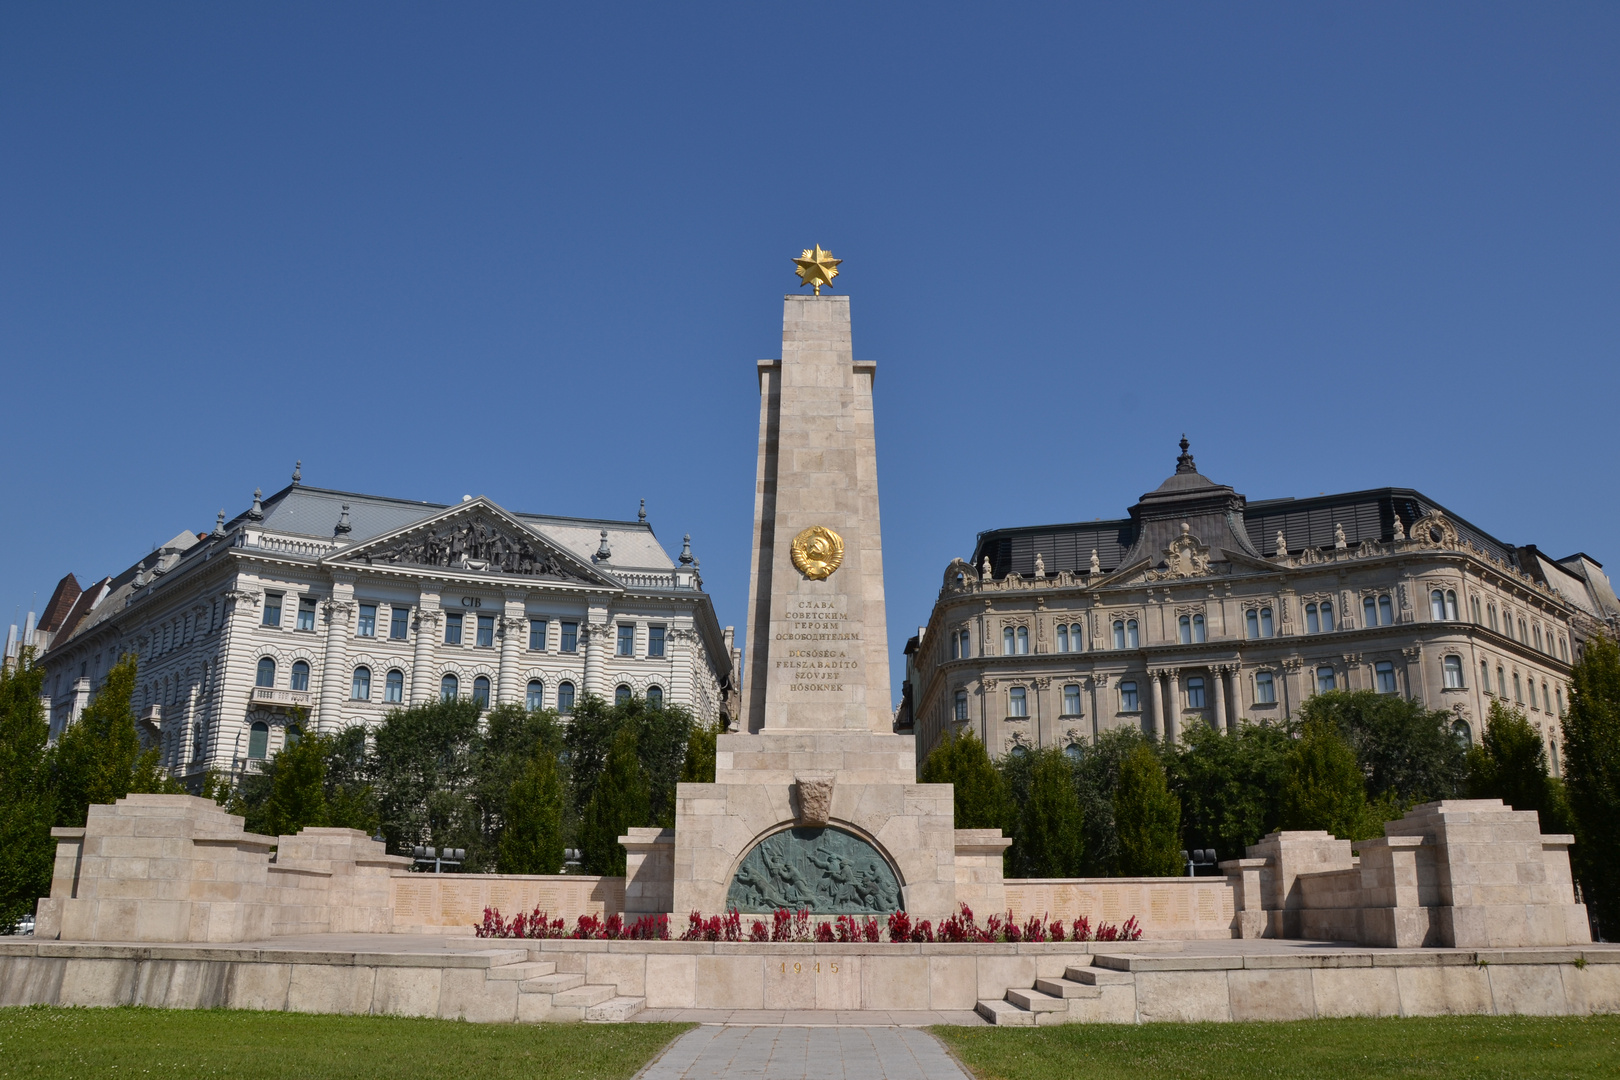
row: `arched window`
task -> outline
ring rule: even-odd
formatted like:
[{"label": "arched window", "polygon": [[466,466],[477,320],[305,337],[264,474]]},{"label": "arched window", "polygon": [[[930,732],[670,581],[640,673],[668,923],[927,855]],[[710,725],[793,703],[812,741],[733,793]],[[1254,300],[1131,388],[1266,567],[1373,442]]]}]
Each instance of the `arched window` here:
[{"label": "arched window", "polygon": [[1550,765],[1552,776],[1559,777],[1561,775],[1557,742],[1550,739],[1548,744]]},{"label": "arched window", "polygon": [[1543,711],[1550,714],[1552,709],[1548,683],[1544,680],[1542,683],[1542,693]]},{"label": "arched window", "polygon": [[1562,717],[1564,713],[1564,705],[1561,687],[1554,690],[1557,706],[1557,715]]},{"label": "arched window", "polygon": [[1528,644],[1529,640],[1526,621],[1521,617],[1518,621],[1518,641]]},{"label": "arched window", "polygon": [[1187,704],[1188,709],[1203,709],[1205,705],[1205,685],[1203,677],[1189,677],[1186,684]]},{"label": "arched window", "polygon": [[1125,625],[1123,620],[1115,620],[1112,625],[1113,639],[1113,647],[1122,651],[1125,647]]},{"label": "arched window", "polygon": [[1363,605],[1364,627],[1376,627],[1378,623],[1378,617],[1376,599],[1373,595],[1364,596]]},{"label": "arched window", "polygon": [[1513,675],[1514,700],[1519,704],[1523,704],[1524,700],[1522,692],[1521,675],[1516,671]]},{"label": "arched window", "polygon": [[623,684],[619,684],[615,690],[615,705],[626,705],[630,703],[632,698],[632,692],[630,686]]},{"label": "arched window", "polygon": [[1539,651],[1546,651],[1543,647],[1543,637],[1541,628],[1539,624],[1534,624],[1533,629],[1534,646]]},{"label": "arched window", "polygon": [[952,631],[950,635],[949,650],[949,658],[952,660],[961,659],[960,644],[960,639],[957,631]]},{"label": "arched window", "polygon": [[297,691],[308,691],[310,666],[306,661],[298,660],[293,663],[291,670],[290,689]]},{"label": "arched window", "polygon": [[1193,643],[1204,643],[1206,639],[1205,620],[1204,615],[1200,614],[1193,614],[1192,619]]},{"label": "arched window", "polygon": [[657,685],[650,685],[647,689],[645,697],[647,707],[652,710],[661,710],[663,707],[663,692],[661,687]]},{"label": "arched window", "polygon": [[1323,665],[1316,668],[1317,693],[1324,693],[1332,691],[1336,688],[1336,682],[1334,670],[1330,665]]},{"label": "arched window", "polygon": [[271,657],[264,657],[258,661],[255,685],[262,688],[271,688],[275,686],[276,663]]},{"label": "arched window", "polygon": [[459,694],[459,680],[455,674],[445,674],[441,681],[441,699],[445,701],[455,700]]},{"label": "arched window", "polygon": [[1460,719],[1453,722],[1451,730],[1454,738],[1462,748],[1469,749],[1472,745],[1471,731],[1467,722]]},{"label": "arched window", "polygon": [[248,749],[248,758],[261,761],[267,757],[269,728],[264,721],[256,721],[251,725]]},{"label": "arched window", "polygon": [[1260,608],[1260,636],[1264,638],[1268,638],[1272,637],[1274,632],[1273,623],[1273,616],[1271,607]]},{"label": "arched window", "polygon": [[1071,651],[1075,652],[1079,652],[1083,651],[1083,628],[1082,624],[1076,623],[1069,626],[1070,633]]},{"label": "arched window", "polygon": [[575,689],[571,682],[565,681],[558,684],[557,703],[558,712],[566,714],[571,713],[574,707]]},{"label": "arched window", "polygon": [[1013,627],[1004,627],[1003,634],[1003,655],[1014,655],[1015,651],[1015,632]]},{"label": "arched window", "polygon": [[1318,611],[1318,605],[1315,603],[1307,603],[1305,608],[1306,632],[1312,634],[1320,632],[1321,626]]},{"label": "arched window", "polygon": [[1027,717],[1027,699],[1025,687],[1012,687],[1009,691],[1009,717]]},{"label": "arched window", "polygon": [[1070,742],[1064,749],[1065,756],[1072,762],[1078,762],[1082,760],[1084,756],[1084,750],[1082,745],[1076,742]]},{"label": "arched window", "polygon": [[1063,716],[1081,716],[1081,687],[1076,684],[1068,684],[1063,687]]},{"label": "arched window", "polygon": [[1396,680],[1393,663],[1389,661],[1377,661],[1375,665],[1375,675],[1379,693],[1391,694],[1396,692]]},{"label": "arched window", "polygon": [[286,747],[296,746],[301,740],[303,736],[303,732],[300,726],[296,724],[289,724],[286,730],[285,741]]},{"label": "arched window", "polygon": [[1186,615],[1181,615],[1178,620],[1179,640],[1180,644],[1191,644],[1192,640],[1191,621],[1190,616]]},{"label": "arched window", "polygon": [[1461,658],[1455,655],[1448,655],[1443,658],[1443,669],[1444,687],[1450,689],[1463,688],[1463,666]]},{"label": "arched window", "polygon": [[1138,624],[1136,619],[1131,619],[1126,621],[1126,639],[1128,648],[1133,649],[1139,648]]},{"label": "arched window", "polygon": [[1258,611],[1254,609],[1250,609],[1245,613],[1246,634],[1249,639],[1256,639],[1260,637]]},{"label": "arched window", "polygon": [[1470,595],[1470,602],[1472,621],[1477,624],[1482,623],[1481,610],[1481,603],[1478,595]]},{"label": "arched window", "polygon": [[1065,653],[1069,651],[1069,640],[1067,624],[1059,623],[1056,628],[1056,648],[1058,653]]},{"label": "arched window", "polygon": [[482,675],[475,677],[473,688],[473,700],[481,710],[489,706],[491,685],[488,678]]},{"label": "arched window", "polygon": [[536,711],[544,708],[544,683],[540,680],[532,680],[527,683],[525,704],[528,711]]},{"label": "arched window", "polygon": [[1021,743],[1015,743],[1010,748],[1008,752],[1010,757],[1021,758],[1028,754],[1028,749]]},{"label": "arched window", "polygon": [[1569,660],[1569,652],[1566,638],[1559,636],[1559,646],[1560,658],[1566,662]]},{"label": "arched window", "polygon": [[1124,681],[1119,684],[1120,708],[1122,712],[1136,712],[1140,711],[1137,683],[1133,681]]},{"label": "arched window", "polygon": [[1445,619],[1445,606],[1443,590],[1431,590],[1431,616],[1434,621],[1441,621]]},{"label": "arched window", "polygon": [[1446,618],[1451,621],[1456,621],[1459,619],[1457,597],[1456,591],[1447,589],[1445,593],[1445,608]]},{"label": "arched window", "polygon": [[1484,692],[1488,694],[1491,692],[1488,662],[1482,659],[1480,663],[1481,686]]},{"label": "arched window", "polygon": [[968,692],[963,689],[957,689],[954,695],[954,720],[959,721],[968,721]]},{"label": "arched window", "polygon": [[1504,701],[1507,700],[1508,694],[1505,670],[1500,664],[1497,668],[1497,679],[1499,695]]},{"label": "arched window", "polygon": [[1276,703],[1274,676],[1270,671],[1260,671],[1255,674],[1256,704],[1272,704]]},{"label": "arched window", "polygon": [[1331,602],[1323,602],[1320,606],[1322,629],[1323,632],[1331,632],[1335,629],[1334,610]]},{"label": "arched window", "polygon": [[1493,631],[1498,629],[1498,623],[1497,608],[1495,604],[1488,604],[1486,610],[1488,624]]},{"label": "arched window", "polygon": [[402,703],[404,678],[403,672],[398,669],[392,669],[387,673],[385,681],[385,703]]},{"label": "arched window", "polygon": [[972,656],[970,635],[969,630],[964,628],[959,633],[961,645],[961,657],[967,658]]},{"label": "arched window", "polygon": [[1379,611],[1380,616],[1379,621],[1380,625],[1392,625],[1394,621],[1392,603],[1391,598],[1387,595],[1380,595],[1378,599]]},{"label": "arched window", "polygon": [[1016,631],[1016,637],[1017,653],[1020,655],[1026,655],[1029,651],[1029,636],[1027,627],[1019,626]]},{"label": "arched window", "polygon": [[357,666],[353,671],[351,691],[351,700],[364,701],[370,701],[371,685],[371,673],[369,668],[364,666]]}]

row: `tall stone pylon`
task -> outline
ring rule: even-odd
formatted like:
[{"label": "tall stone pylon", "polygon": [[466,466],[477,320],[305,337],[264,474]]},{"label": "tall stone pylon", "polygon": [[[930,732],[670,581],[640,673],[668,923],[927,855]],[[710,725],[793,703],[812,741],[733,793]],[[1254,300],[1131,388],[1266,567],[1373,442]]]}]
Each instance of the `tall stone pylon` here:
[{"label": "tall stone pylon", "polygon": [[758,362],[761,399],[749,605],[747,615],[746,729],[754,733],[778,731],[892,731],[873,402],[875,363],[853,359],[849,297],[789,295],[784,299],[781,359]]}]

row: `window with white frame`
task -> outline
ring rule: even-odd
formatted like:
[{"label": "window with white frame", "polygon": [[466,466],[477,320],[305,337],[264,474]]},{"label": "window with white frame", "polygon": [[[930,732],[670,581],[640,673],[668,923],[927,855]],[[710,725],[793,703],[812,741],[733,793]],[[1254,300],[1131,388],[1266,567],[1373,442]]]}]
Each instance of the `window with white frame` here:
[{"label": "window with white frame", "polygon": [[385,702],[391,704],[403,703],[403,696],[404,677],[402,671],[398,669],[391,669],[387,674],[385,680]]},{"label": "window with white frame", "polygon": [[1332,691],[1336,688],[1336,679],[1334,669],[1329,665],[1321,665],[1316,668],[1317,693],[1326,693]]},{"label": "window with white frame", "polygon": [[1009,689],[1008,713],[1009,717],[1020,718],[1028,716],[1027,697],[1026,689],[1022,687],[1013,687]]},{"label": "window with white frame", "polygon": [[279,593],[266,593],[264,599],[264,607],[262,621],[262,626],[279,628],[281,622],[283,594]]},{"label": "window with white frame", "polygon": [[1393,663],[1389,661],[1376,661],[1374,667],[1378,692],[1384,694],[1392,694],[1396,692],[1396,677]]},{"label": "window with white frame", "polygon": [[376,637],[376,626],[377,604],[360,604],[357,631],[357,636],[364,637]]},{"label": "window with white frame", "polygon": [[1126,646],[1130,649],[1135,649],[1139,648],[1139,641],[1138,622],[1134,619],[1126,620],[1125,630]]},{"label": "window with white frame", "polygon": [[569,681],[564,681],[558,684],[557,701],[557,708],[560,713],[567,714],[572,713],[575,702],[575,688],[573,683]]},{"label": "window with white frame", "polygon": [[964,689],[957,689],[954,695],[954,721],[968,721],[968,692]]},{"label": "window with white frame", "polygon": [[1076,684],[1068,684],[1063,687],[1063,716],[1080,716],[1082,707],[1081,687]]},{"label": "window with white frame", "polygon": [[480,675],[475,678],[473,686],[473,700],[480,710],[485,709],[489,707],[491,684],[488,677]]},{"label": "window with white frame", "polygon": [[528,682],[526,689],[525,705],[530,712],[544,709],[544,686],[543,681],[535,679]]},{"label": "window with white frame", "polygon": [[1003,628],[1003,655],[1015,655],[1015,631],[1013,627],[1008,626]]},{"label": "window with white frame", "polygon": [[306,597],[300,598],[297,616],[296,627],[297,631],[313,632],[316,627],[316,602],[314,598]]},{"label": "window with white frame", "polygon": [[459,613],[452,613],[446,615],[445,644],[458,645],[462,644],[462,624],[463,616]]},{"label": "window with white frame", "polygon": [[258,662],[256,672],[255,686],[262,688],[273,688],[275,684],[276,670],[276,661],[269,657],[263,657]]},{"label": "window with white frame", "polygon": [[1067,624],[1059,622],[1056,626],[1055,632],[1056,644],[1056,651],[1060,653],[1066,653],[1070,651],[1069,646],[1069,636]]},{"label": "window with white frame", "polygon": [[480,648],[492,648],[494,644],[494,615],[478,615],[477,619],[476,634],[476,645]]},{"label": "window with white frame", "polygon": [[1119,683],[1120,711],[1129,713],[1140,712],[1140,706],[1137,682],[1128,680]]},{"label": "window with white frame", "polygon": [[299,660],[294,662],[291,668],[290,689],[297,691],[308,691],[309,683],[310,665],[305,661]]},{"label": "window with white frame", "polygon": [[1123,620],[1115,620],[1112,625],[1113,647],[1118,650],[1123,650],[1125,647],[1125,625]]},{"label": "window with white frame", "polygon": [[1521,678],[1519,673],[1515,671],[1512,677],[1515,703],[1524,704],[1524,699],[1522,691]]},{"label": "window with white frame", "polygon": [[1463,663],[1461,657],[1456,655],[1445,655],[1442,661],[1444,687],[1448,689],[1459,689],[1464,687],[1463,676]]},{"label": "window with white frame", "polygon": [[548,620],[542,619],[530,619],[529,624],[529,640],[528,649],[535,651],[545,651],[547,647]]},{"label": "window with white frame", "polygon": [[1257,671],[1254,676],[1255,686],[1255,699],[1257,704],[1275,704],[1276,700],[1274,674],[1269,671]]},{"label": "window with white frame", "polygon": [[656,711],[663,709],[663,691],[660,685],[654,684],[648,686],[645,695],[645,701],[648,709]]},{"label": "window with white frame", "polygon": [[365,666],[357,666],[353,672],[351,687],[351,700],[366,701],[370,700],[371,673],[369,668]]},{"label": "window with white frame", "polygon": [[627,685],[621,684],[616,687],[615,694],[615,705],[626,705],[630,703],[632,699],[632,689]]},{"label": "window with white frame", "polygon": [[390,639],[395,640],[406,640],[408,635],[409,616],[410,608],[406,605],[392,605],[390,609]]},{"label": "window with white frame", "polygon": [[1499,664],[1496,670],[1498,687],[1498,695],[1502,700],[1507,701],[1508,695],[1506,677],[1504,668]]},{"label": "window with white frame", "polygon": [[666,626],[659,624],[651,624],[649,628],[648,647],[647,654],[648,658],[662,659],[665,655]]},{"label": "window with white frame", "polygon": [[455,700],[459,694],[459,680],[455,674],[445,674],[441,680],[441,699],[445,701]]},{"label": "window with white frame", "polygon": [[1187,707],[1191,709],[1205,709],[1205,682],[1202,677],[1194,676],[1188,678],[1186,685]]},{"label": "window with white frame", "polygon": [[1029,651],[1029,633],[1027,627],[1019,626],[1016,631],[1016,651],[1018,655],[1027,655]]},{"label": "window with white frame", "polygon": [[634,655],[634,646],[635,628],[633,624],[618,624],[617,629],[617,638],[616,655],[623,657],[630,657]]}]

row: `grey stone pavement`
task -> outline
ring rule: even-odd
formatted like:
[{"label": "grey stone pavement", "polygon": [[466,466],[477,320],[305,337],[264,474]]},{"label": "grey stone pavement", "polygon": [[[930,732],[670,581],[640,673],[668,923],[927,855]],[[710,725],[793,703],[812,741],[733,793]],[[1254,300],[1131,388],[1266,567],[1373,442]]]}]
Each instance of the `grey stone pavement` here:
[{"label": "grey stone pavement", "polygon": [[704,1025],[680,1037],[640,1075],[639,1080],[881,1080],[970,1080],[940,1042],[924,1030],[902,1027],[824,1027]]}]

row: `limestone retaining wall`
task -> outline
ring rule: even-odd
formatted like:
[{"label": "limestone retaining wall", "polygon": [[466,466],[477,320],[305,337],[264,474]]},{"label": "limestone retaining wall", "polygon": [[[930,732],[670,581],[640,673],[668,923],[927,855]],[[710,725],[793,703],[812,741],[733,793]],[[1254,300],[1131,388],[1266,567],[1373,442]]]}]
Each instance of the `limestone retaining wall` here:
[{"label": "limestone retaining wall", "polygon": [[[1235,888],[1229,878],[1197,878],[1025,879],[1010,879],[1005,882],[1006,907],[1020,923],[1035,915],[1071,922],[1082,915],[1095,927],[1101,923],[1119,925],[1134,916],[1147,939],[1232,939],[1236,914]],[[981,922],[990,913],[974,911]]]},{"label": "limestone retaining wall", "polygon": [[562,916],[571,931],[580,915],[589,914],[599,916],[624,911],[625,878],[565,875],[425,874],[406,872],[394,874],[389,882],[394,932],[447,932],[471,934],[486,907],[497,909],[507,921],[520,912],[527,914],[538,908],[554,919]]}]

